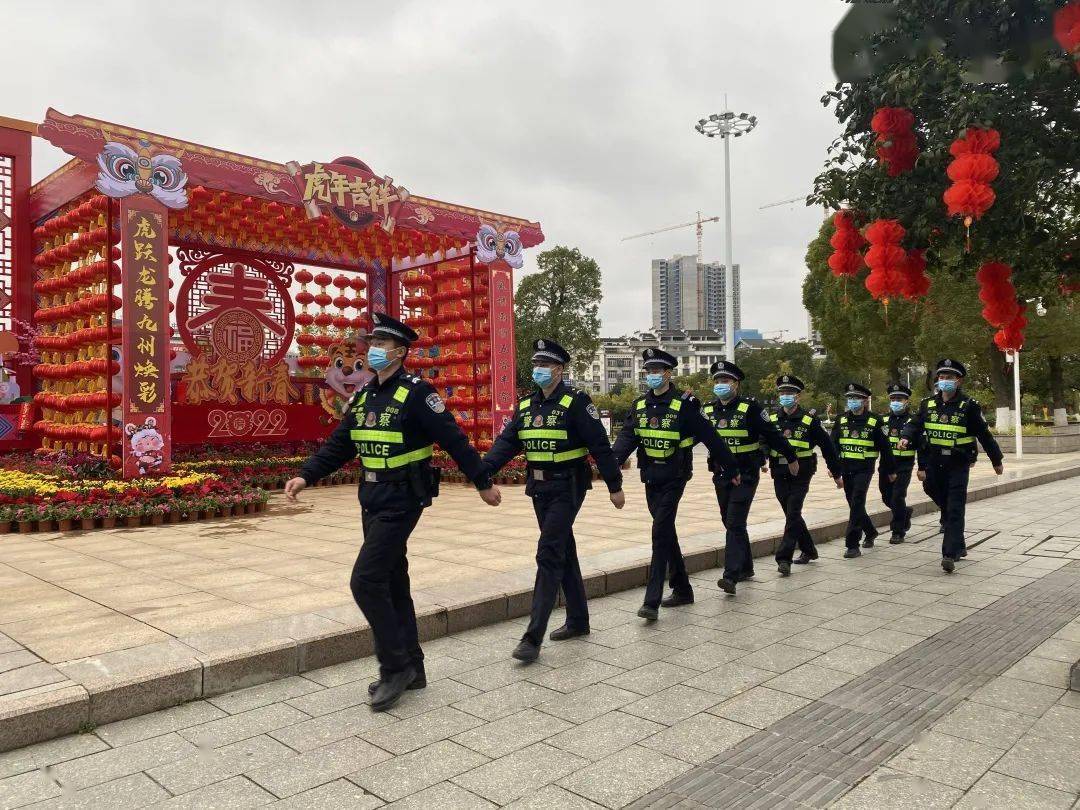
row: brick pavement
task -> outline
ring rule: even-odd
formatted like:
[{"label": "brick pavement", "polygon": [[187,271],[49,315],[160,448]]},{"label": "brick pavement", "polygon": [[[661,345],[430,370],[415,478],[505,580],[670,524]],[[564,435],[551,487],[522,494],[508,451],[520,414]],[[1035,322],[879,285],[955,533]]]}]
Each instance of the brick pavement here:
[{"label": "brick pavement", "polygon": [[[715,590],[716,570],[694,576],[699,600],[648,625],[635,617],[641,588],[592,601],[593,633],[586,639],[546,645],[539,663],[525,668],[507,657],[525,622],[519,618],[427,643],[429,687],[406,696],[390,714],[373,715],[365,704],[374,661],[362,659],[194,702],[0,755],[0,807],[139,807],[159,803],[175,807],[622,807],[641,800],[655,801],[711,764],[745,768],[747,750],[794,733],[792,750],[746,770],[754,776],[728,806],[766,788],[763,806],[784,806],[772,793],[797,806],[892,807],[1075,807],[1080,786],[1080,700],[1065,688],[1069,660],[1080,657],[1080,598],[1068,540],[1080,540],[1080,487],[1067,480],[976,503],[970,507],[972,554],[948,577],[941,573],[935,539],[875,549],[855,561],[839,560],[840,543],[825,545],[821,561],[782,580],[767,566],[732,599]],[[798,758],[821,775],[792,770]],[[867,739],[842,736],[843,723]],[[916,541],[930,534],[924,517]],[[721,806],[717,793],[700,804]]]}]

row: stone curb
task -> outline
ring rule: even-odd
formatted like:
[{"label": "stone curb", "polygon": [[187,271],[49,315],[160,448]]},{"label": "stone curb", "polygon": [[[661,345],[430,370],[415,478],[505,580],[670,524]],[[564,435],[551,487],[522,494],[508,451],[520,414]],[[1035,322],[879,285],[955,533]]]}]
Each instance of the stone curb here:
[{"label": "stone curb", "polygon": [[[0,701],[0,753],[161,709],[372,655],[374,648],[370,630],[354,606],[346,605],[117,651],[55,665],[66,681],[17,694]],[[414,593],[421,641],[427,640],[529,614],[533,577],[520,573],[493,574],[483,581],[431,588]],[[649,565],[642,549],[628,549],[595,554],[586,559],[582,576],[590,599],[644,585]],[[969,491],[968,501],[972,502],[1080,475],[1080,464],[1025,477],[978,486]],[[688,571],[695,572],[724,566],[724,549],[715,533],[688,537],[683,544]],[[815,543],[824,543],[843,535],[846,519],[810,526]],[[782,535],[774,529],[770,535],[751,542],[754,557],[772,556]],[[929,514],[937,508],[927,499],[911,503],[915,515]],[[882,508],[869,513],[876,526],[888,525],[890,512]],[[1080,664],[1072,672],[1073,688],[1080,686]]]}]

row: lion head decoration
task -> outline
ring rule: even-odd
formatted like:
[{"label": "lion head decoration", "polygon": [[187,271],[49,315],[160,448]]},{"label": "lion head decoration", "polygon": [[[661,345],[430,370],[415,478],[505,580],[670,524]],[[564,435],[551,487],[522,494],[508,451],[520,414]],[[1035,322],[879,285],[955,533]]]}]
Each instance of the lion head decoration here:
[{"label": "lion head decoration", "polygon": [[476,256],[478,261],[489,264],[497,259],[502,259],[512,268],[516,269],[522,267],[524,259],[521,239],[518,231],[508,230],[501,230],[494,225],[487,223],[483,223],[477,232],[476,241],[477,249]]},{"label": "lion head decoration", "polygon": [[330,414],[339,418],[343,415],[345,406],[352,395],[370,380],[374,376],[366,366],[365,356],[359,353],[355,344],[347,342],[339,342],[328,347],[330,362],[324,375],[328,388],[320,391],[322,407]]},{"label": "lion head decoration", "polygon": [[136,149],[118,141],[107,141],[97,159],[99,171],[95,186],[104,195],[114,198],[124,198],[137,193],[147,194],[171,209],[182,209],[187,207],[188,201],[186,188],[187,176],[178,157],[170,154],[154,154],[150,142],[139,139]]}]

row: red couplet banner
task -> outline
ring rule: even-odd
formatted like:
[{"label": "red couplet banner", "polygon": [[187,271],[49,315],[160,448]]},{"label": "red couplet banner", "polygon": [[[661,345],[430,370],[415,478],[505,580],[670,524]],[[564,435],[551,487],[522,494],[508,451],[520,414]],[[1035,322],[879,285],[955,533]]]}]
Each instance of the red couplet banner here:
[{"label": "red couplet banner", "polygon": [[490,355],[492,382],[492,436],[497,437],[505,425],[513,417],[516,397],[516,368],[513,311],[513,288],[512,269],[503,259],[497,259],[488,266],[490,274],[489,283],[490,298],[489,305]]},{"label": "red couplet banner", "polygon": [[169,365],[169,264],[166,207],[148,195],[137,194],[122,199],[120,205],[121,249],[122,253],[123,391],[122,457],[124,478],[169,472],[171,467],[171,415]]}]

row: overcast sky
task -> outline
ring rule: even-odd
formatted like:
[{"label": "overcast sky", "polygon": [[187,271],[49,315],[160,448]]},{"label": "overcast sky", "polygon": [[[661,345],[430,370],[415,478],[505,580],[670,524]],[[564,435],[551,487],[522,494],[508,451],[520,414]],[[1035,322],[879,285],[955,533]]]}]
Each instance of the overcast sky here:
[{"label": "overcast sky", "polygon": [[[616,335],[650,326],[650,259],[696,251],[694,228],[623,243],[623,236],[692,220],[696,211],[722,216],[722,144],[696,134],[692,125],[706,114],[722,111],[725,91],[733,110],[757,114],[760,124],[750,136],[733,141],[734,256],[742,268],[743,326],[806,335],[800,292],[805,246],[820,224],[822,211],[797,204],[758,210],[761,205],[805,194],[839,125],[817,99],[833,82],[830,66],[831,31],[847,8],[840,0],[707,0],[691,2],[547,0],[522,8],[491,0],[264,2],[7,2],[2,3],[5,45],[0,51],[0,115],[41,121],[48,106],[274,160],[327,160],[352,153],[417,194],[540,221],[549,247],[568,244],[597,259],[604,274],[603,335]],[[36,141],[35,181],[67,159],[59,150]],[[723,261],[723,223],[706,225],[705,258]],[[534,248],[524,271],[536,269]]]}]

